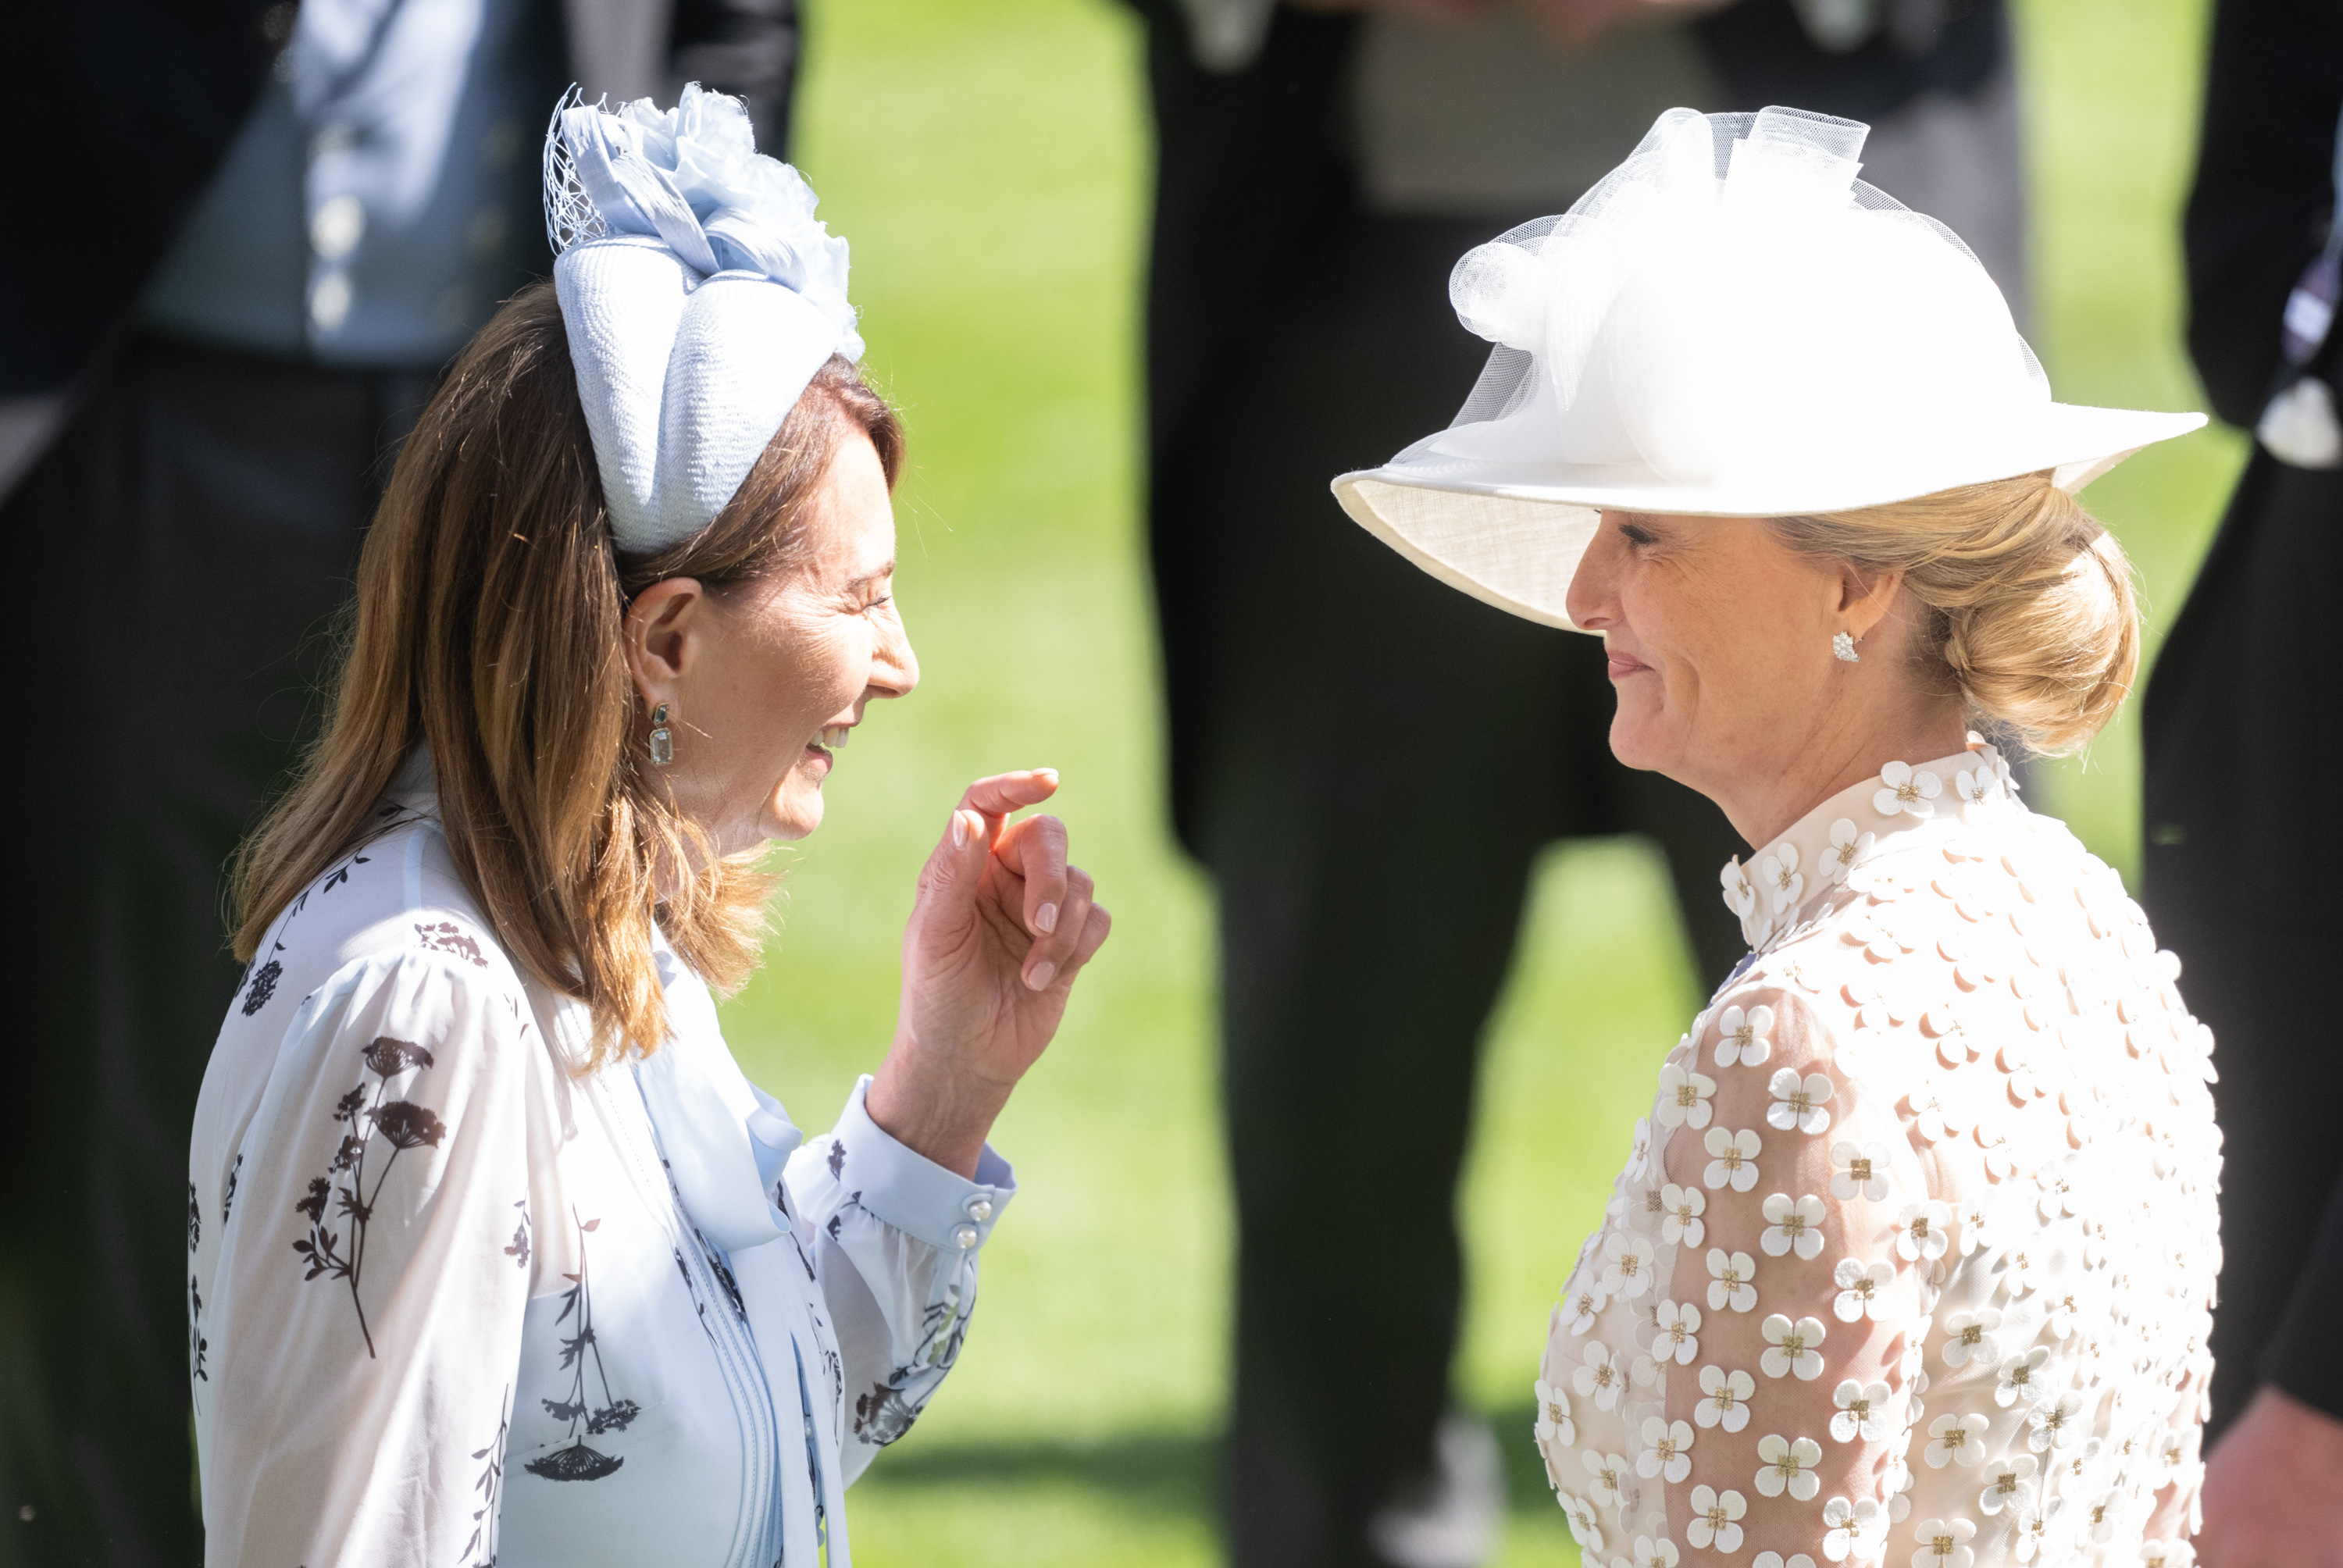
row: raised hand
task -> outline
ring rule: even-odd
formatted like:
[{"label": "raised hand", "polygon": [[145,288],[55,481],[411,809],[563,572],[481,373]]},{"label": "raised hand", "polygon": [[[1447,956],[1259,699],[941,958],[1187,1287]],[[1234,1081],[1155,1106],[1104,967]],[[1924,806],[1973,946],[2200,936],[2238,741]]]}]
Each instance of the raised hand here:
[{"label": "raised hand", "polygon": [[1059,819],[1041,815],[1010,824],[1011,814],[1050,799],[1059,786],[1054,770],[1040,769],[983,779],[970,785],[923,871],[904,940],[902,991],[896,1038],[865,1102],[874,1121],[897,1140],[944,1167],[971,1175],[991,1124],[1016,1083],[1050,1042],[1060,1024],[1073,980],[1106,940],[1111,919],[1094,900],[1091,879],[1069,862],[1066,829]]}]

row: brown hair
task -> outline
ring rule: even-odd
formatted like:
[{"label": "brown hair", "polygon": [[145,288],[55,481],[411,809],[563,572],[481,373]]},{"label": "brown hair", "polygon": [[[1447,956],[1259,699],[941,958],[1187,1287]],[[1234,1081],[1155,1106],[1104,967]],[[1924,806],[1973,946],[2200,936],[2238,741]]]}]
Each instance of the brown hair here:
[{"label": "brown hair", "polygon": [[2140,628],[2130,563],[2114,536],[2044,471],[1845,513],[1771,519],[1777,535],[1800,553],[1871,571],[1902,571],[1905,588],[1927,612],[1916,632],[1913,655],[1922,674],[1948,694],[1956,689],[1979,727],[2007,732],[2036,753],[2057,754],[2077,749],[2105,726],[2133,686],[2139,657]]},{"label": "brown hair", "polygon": [[823,365],[724,510],[693,538],[649,557],[622,557],[614,545],[557,297],[543,282],[514,297],[468,345],[404,447],[360,557],[352,623],[324,729],[292,787],[240,849],[234,869],[236,955],[248,960],[280,911],[336,859],[370,836],[381,796],[418,743],[430,749],[442,820],[458,871],[514,960],[542,983],[588,1003],[594,1024],[589,1065],[658,1048],[669,1029],[650,948],[654,919],[682,959],[719,991],[742,985],[757,962],[770,884],[753,853],[719,859],[640,764],[645,716],[622,649],[627,603],[646,586],[672,577],[691,576],[718,592],[792,566],[802,548],[802,516],[841,440],[858,433],[872,441],[890,487],[900,468],[904,436],[897,415],[842,357]]}]

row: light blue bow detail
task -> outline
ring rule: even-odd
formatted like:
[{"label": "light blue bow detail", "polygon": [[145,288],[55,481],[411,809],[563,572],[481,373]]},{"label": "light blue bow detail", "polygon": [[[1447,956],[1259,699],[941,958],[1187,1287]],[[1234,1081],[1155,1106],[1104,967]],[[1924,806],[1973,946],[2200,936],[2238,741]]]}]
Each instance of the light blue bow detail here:
[{"label": "light blue bow detail", "polygon": [[781,1206],[783,1172],[789,1157],[804,1141],[779,1102],[746,1079],[722,1040],[708,990],[664,949],[658,955],[673,1032],[664,1047],[635,1064],[635,1074],[670,1173],[689,1213],[709,1241],[732,1253],[789,1235],[792,1224]]},{"label": "light blue bow detail", "polygon": [[849,245],[814,216],[818,198],[795,168],[758,154],[745,108],[738,100],[688,84],[675,109],[662,113],[645,100],[609,110],[572,101],[558,113],[554,134],[562,138],[578,178],[610,235],[656,237],[702,276],[726,271],[751,273],[798,294],[840,328],[841,353],[859,361],[863,349],[848,295]]}]

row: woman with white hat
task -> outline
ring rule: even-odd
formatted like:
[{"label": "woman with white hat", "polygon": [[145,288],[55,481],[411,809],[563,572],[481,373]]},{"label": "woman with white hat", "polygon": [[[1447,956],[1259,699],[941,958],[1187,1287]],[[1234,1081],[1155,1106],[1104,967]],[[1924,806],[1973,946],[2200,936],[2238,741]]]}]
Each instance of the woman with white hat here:
[{"label": "woman with white hat", "polygon": [[354,633],[324,739],[241,860],[236,948],[250,962],[203,1082],[188,1182],[189,1354],[209,1560],[214,1563],[847,1564],[843,1490],[919,1413],[959,1354],[976,1298],[978,1256],[1016,1184],[985,1135],[1015,1082],[1045,1047],[1109,923],[1053,818],[1008,819],[1054,792],[1046,769],[972,784],[919,880],[895,1042],[827,1134],[808,1141],[731,1060],[710,995],[746,980],[762,936],[761,847],[813,831],[837,754],[872,701],[908,695],[919,671],[891,592],[900,424],[860,377],[845,255],[796,172],[756,154],[742,106],[688,86],[678,108],[564,106],[546,148],[556,281],[518,296],[461,355],[403,453],[359,567]]},{"label": "woman with white hat", "polygon": [[1949,231],[1855,180],[1864,126],[1775,108],[1750,117],[1673,112],[1574,209],[1467,254],[1452,286],[1463,322],[1500,346],[1456,424],[1334,488],[1353,518],[1442,579],[1533,620],[1603,636],[1617,696],[1614,750],[1714,798],[1755,851],[1722,872],[1752,950],[1661,1067],[1658,1094],[1553,1318],[1538,1389],[1537,1442],[1588,1561],[1672,1568],[1686,1556],[1761,1563],[2184,1563],[2193,1525],[2214,1275],[2218,1142],[2206,1088],[2210,1043],[2117,874],[2018,799],[1996,741],[2053,753],[2083,745],[2110,718],[2134,679],[2139,632],[2127,562],[2071,492],[2136,448],[2197,427],[2200,417],[2060,406],[1985,272]]}]

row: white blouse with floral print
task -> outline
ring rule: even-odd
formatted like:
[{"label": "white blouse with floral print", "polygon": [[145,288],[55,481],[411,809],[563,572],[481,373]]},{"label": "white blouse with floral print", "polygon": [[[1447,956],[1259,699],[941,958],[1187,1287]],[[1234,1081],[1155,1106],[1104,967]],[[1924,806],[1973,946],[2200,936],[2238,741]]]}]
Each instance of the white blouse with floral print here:
[{"label": "white blouse with floral print", "polygon": [[1950,1568],[2043,1563],[2186,1566],[2195,1520],[2215,1273],[2220,1138],[2212,1119],[2209,1031],[2187,1013],[2138,905],[2062,825],[2025,809],[1998,755],[1979,742],[1964,755],[1916,766],[1897,762],[1820,806],[1722,881],[1754,949],[1661,1068],[1659,1093],[1554,1316],[1541,1370],[1536,1441],[1589,1568],[1674,1568],[1684,1556],[1787,1568],[1841,1562]]},{"label": "white blouse with floral print", "polygon": [[518,972],[456,875],[421,759],[385,808],[382,834],[335,864],[277,920],[230,1008],[200,1091],[189,1179],[190,1368],[209,1563],[430,1568],[644,1563],[848,1568],[842,1493],[879,1449],[906,1431],[957,1357],[975,1301],[977,1254],[1015,1188],[1009,1168],[988,1147],[972,1182],[923,1160],[871,1122],[858,1085],[833,1131],[808,1141],[732,1062],[706,987],[662,948],[659,955],[674,1036],[649,1058],[578,1075],[586,1010]]}]

